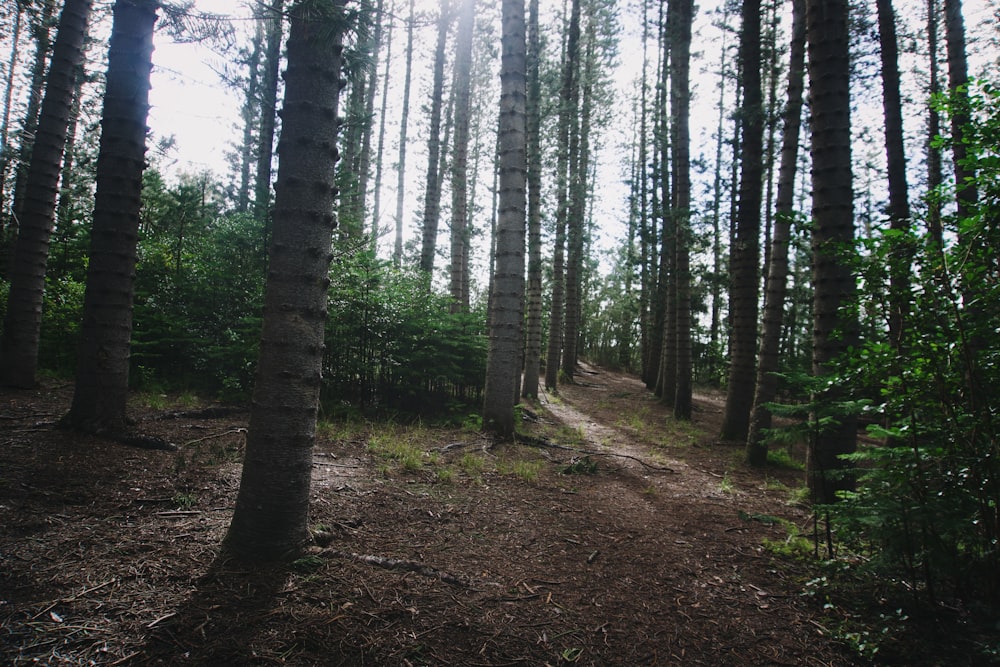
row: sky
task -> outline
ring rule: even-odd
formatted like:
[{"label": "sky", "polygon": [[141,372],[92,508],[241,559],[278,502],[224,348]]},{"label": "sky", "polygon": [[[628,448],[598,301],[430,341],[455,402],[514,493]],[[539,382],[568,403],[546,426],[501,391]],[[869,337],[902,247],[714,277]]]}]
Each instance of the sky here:
[{"label": "sky", "polygon": [[[208,170],[222,178],[226,173],[225,155],[238,138],[236,119],[242,101],[237,93],[220,84],[218,72],[224,65],[223,59],[201,43],[174,44],[165,33],[157,33],[149,123],[155,138],[173,134],[177,147],[164,156],[150,155],[167,174]],[[638,0],[620,0],[623,31],[618,69],[615,80],[621,106],[603,139],[601,152],[594,157],[600,171],[595,194],[595,217],[600,226],[598,247],[611,248],[624,236],[627,189],[624,183],[634,123],[628,100],[634,93],[641,60],[641,42],[639,38]],[[722,36],[712,21],[717,17],[710,11],[715,2],[708,0],[699,6],[694,31],[692,74],[693,100],[692,128],[692,157],[713,160],[717,94],[716,80]],[[416,220],[426,162],[426,143],[413,134],[419,127],[412,115],[419,115],[428,84],[431,44],[419,50],[415,64],[407,174],[406,236],[416,234]],[[966,1],[964,10],[974,74],[983,72],[985,63],[996,58],[984,45],[983,35],[994,31],[991,15],[999,0]],[[873,85],[872,89],[855,91],[862,107],[856,121],[856,133],[879,133],[880,89]],[[914,40],[913,32],[920,28],[926,0],[896,0],[901,43]],[[237,16],[236,29],[249,29],[249,5],[235,0],[195,0],[197,11]],[[390,100],[397,102],[401,96],[402,58],[403,34],[397,29],[393,53]],[[389,104],[385,164],[395,163],[397,128],[392,127],[398,104]],[[396,179],[390,168],[383,177],[382,207],[388,219],[394,209]],[[903,62],[904,82],[919,79],[921,62],[913,59]],[[417,0],[417,9],[437,12],[438,0]],[[481,5],[495,7],[497,0],[480,0]],[[909,129],[913,136],[920,130],[916,121]],[[380,246],[388,253],[388,238]],[[425,30],[425,39],[432,38],[431,30]]]}]

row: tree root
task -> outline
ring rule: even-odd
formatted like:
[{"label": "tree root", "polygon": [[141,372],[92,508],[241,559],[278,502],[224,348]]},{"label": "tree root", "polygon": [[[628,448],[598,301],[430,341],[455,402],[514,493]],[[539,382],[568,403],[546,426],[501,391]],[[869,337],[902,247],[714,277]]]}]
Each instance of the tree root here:
[{"label": "tree root", "polygon": [[342,558],[379,567],[390,570],[397,570],[415,573],[428,578],[435,579],[452,586],[464,588],[472,588],[472,580],[467,577],[450,573],[415,561],[395,559],[374,555],[361,554],[333,549],[325,548],[316,555],[323,557]]},{"label": "tree root", "polygon": [[613,457],[623,458],[635,461],[648,469],[660,472],[665,472],[676,473],[675,469],[664,466],[656,466],[648,463],[639,458],[627,454],[581,449],[557,444],[550,441],[546,438],[518,433],[515,437],[515,442],[537,447],[563,450],[585,455]]}]

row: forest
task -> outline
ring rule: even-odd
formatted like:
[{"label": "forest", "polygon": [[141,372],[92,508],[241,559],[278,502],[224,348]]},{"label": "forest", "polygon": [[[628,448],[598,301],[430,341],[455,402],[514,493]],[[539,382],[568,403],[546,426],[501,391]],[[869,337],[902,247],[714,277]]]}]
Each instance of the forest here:
[{"label": "forest", "polygon": [[[997,664],[1000,591],[1000,103],[1000,6],[959,0],[723,0],[698,6],[691,0],[245,0],[9,0],[0,7],[0,415],[5,431],[0,460],[0,626],[13,664],[721,664]],[[644,598],[666,599],[689,624],[667,639]],[[620,599],[578,571],[632,575],[638,588]],[[560,550],[530,557],[556,570],[534,577],[516,558],[554,534]],[[80,567],[84,578],[41,580],[41,562],[55,557],[61,573]],[[738,605],[717,642],[700,604],[721,614]],[[143,562],[128,583],[111,566],[116,554]],[[766,612],[787,629],[756,643]],[[483,536],[451,551],[450,530]],[[139,613],[142,586],[164,600]],[[691,582],[659,562],[669,555]]]}]

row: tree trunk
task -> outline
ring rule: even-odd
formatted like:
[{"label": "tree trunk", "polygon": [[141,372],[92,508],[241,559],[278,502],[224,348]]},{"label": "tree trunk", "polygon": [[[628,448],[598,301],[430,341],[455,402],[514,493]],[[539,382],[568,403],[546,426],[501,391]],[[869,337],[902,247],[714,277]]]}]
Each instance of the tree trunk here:
[{"label": "tree trunk", "polygon": [[[270,268],[267,281],[258,367],[241,481],[233,517],[225,542],[226,550],[244,560],[266,561],[285,558],[297,553],[309,539],[307,522],[314,439],[320,388],[332,235],[335,224],[334,164],[337,158],[337,123],[343,23],[343,0],[300,0],[289,10],[291,25],[288,46],[282,133],[278,148],[280,163],[277,181]],[[316,22],[329,22],[330,30],[317,29]]]},{"label": "tree trunk", "polygon": [[[807,32],[812,140],[813,232],[812,236],[813,330],[812,372],[817,378],[829,374],[838,357],[858,341],[858,320],[841,309],[855,302],[856,284],[850,267],[845,260],[844,251],[854,242],[854,232],[851,155],[849,26],[848,0],[807,0]],[[853,488],[853,476],[846,470],[851,466],[839,456],[853,452],[856,447],[856,417],[844,417],[836,426],[816,433],[809,447],[807,459],[807,481],[814,502],[829,503],[836,500],[838,491]],[[831,389],[816,398],[828,404],[841,398]]]},{"label": "tree trunk", "polygon": [[579,0],[573,0],[563,59],[558,124],[558,148],[556,172],[556,224],[553,253],[553,268],[545,380],[546,390],[557,391],[563,345],[564,325],[566,314],[566,287],[565,254],[567,223],[569,215],[570,165],[572,161],[571,144],[574,133],[573,122],[576,111],[576,97],[574,91],[577,85],[577,55],[579,39]]},{"label": "tree trunk", "polygon": [[158,5],[155,0],[116,0],[110,41],[101,137],[97,167],[97,188],[73,402],[64,424],[76,429],[96,433],[121,434],[125,432],[136,257],[145,158],[150,74],[152,68],[153,34]]},{"label": "tree trunk", "polygon": [[676,356],[673,407],[675,419],[690,420],[692,411],[692,334],[690,258],[691,219],[690,192],[690,53],[694,7],[693,0],[672,0],[676,5],[671,63],[671,81],[672,111],[675,127],[672,149],[675,200],[673,208],[676,236],[675,251],[676,255],[673,279],[676,296],[675,316]]},{"label": "tree trunk", "polygon": [[968,95],[966,89],[969,81],[965,39],[964,23],[961,0],[944,0],[946,37],[949,77],[949,90],[959,103],[954,104],[951,116],[951,142],[956,188],[957,215],[960,220],[972,214],[978,199],[977,187],[975,181],[975,171],[966,163],[967,147],[964,140],[965,126],[969,120],[967,105]]},{"label": "tree trunk", "polygon": [[568,156],[568,201],[566,225],[567,258],[565,277],[565,305],[562,340],[562,357],[560,365],[564,379],[571,381],[575,371],[579,330],[579,315],[581,299],[581,283],[584,217],[585,211],[585,159],[582,148],[583,142],[582,124],[579,119],[583,114],[580,92],[584,66],[579,58],[581,0],[572,0],[568,44],[574,45],[568,48],[566,66],[571,68],[572,85],[568,101],[570,113]]},{"label": "tree trunk", "polygon": [[[354,197],[353,209],[357,218],[357,225],[360,236],[365,233],[365,219],[367,208],[368,184],[370,179],[375,96],[378,82],[378,62],[382,44],[382,25],[384,14],[384,0],[377,0],[374,19],[375,27],[371,43],[366,83],[364,110],[362,126],[361,145],[358,162],[357,187]],[[370,244],[375,244],[378,232],[374,223],[370,231]]]},{"label": "tree trunk", "polygon": [[[7,228],[6,217],[3,211],[7,210],[5,188],[6,184],[11,152],[8,144],[12,102],[19,57],[20,53],[19,44],[24,11],[21,2],[17,2],[11,38],[11,49],[7,64],[7,75],[4,87],[2,118],[0,122],[0,248],[4,247],[3,240],[6,236]],[[2,255],[0,255],[0,263],[2,263]]]},{"label": "tree trunk", "polygon": [[788,262],[788,249],[793,211],[796,169],[799,149],[804,81],[805,39],[805,0],[792,0],[792,22],[786,102],[783,121],[783,133],[770,257],[768,269],[756,388],[747,441],[747,461],[753,465],[763,465],[767,459],[768,447],[764,437],[764,430],[771,428],[772,416],[766,405],[775,399],[778,379],[774,374],[781,368],[779,354],[787,290]]},{"label": "tree trunk", "polygon": [[468,206],[468,155],[472,51],[476,0],[462,0],[457,33],[455,69],[454,110],[454,133],[451,170],[452,182],[450,292],[452,313],[468,311],[469,304],[464,298],[464,280],[467,272],[465,264],[466,246],[469,242],[467,226]]},{"label": "tree trunk", "polygon": [[62,11],[29,167],[23,209],[11,264],[9,293],[0,353],[0,383],[20,387],[31,387],[35,384],[45,277],[51,235],[53,228],[60,170],[78,68],[81,64],[92,0],[67,0]]},{"label": "tree trunk", "polygon": [[537,399],[540,373],[542,334],[542,270],[541,247],[541,176],[540,111],[541,89],[539,74],[541,47],[539,32],[539,0],[530,0],[528,16],[526,130],[528,205],[527,213],[528,239],[527,312],[525,362],[522,395]]},{"label": "tree trunk", "polygon": [[[891,0],[877,0],[882,69],[883,101],[889,194],[889,210],[890,228],[904,235],[909,231],[910,219],[902,113],[895,18]],[[897,254],[890,267],[889,314],[888,320],[890,345],[898,347],[910,308],[909,287],[910,253],[901,256]]]},{"label": "tree trunk", "polygon": [[375,161],[375,170],[373,191],[372,222],[371,226],[372,232],[371,247],[374,254],[376,250],[378,238],[387,230],[380,228],[381,216],[381,196],[384,166],[386,122],[388,102],[388,94],[392,61],[393,30],[395,18],[393,5],[391,6],[388,19],[389,23],[386,29],[386,46],[385,67],[382,80],[381,102],[379,116],[379,127]]},{"label": "tree trunk", "polygon": [[726,405],[720,437],[724,440],[746,442],[755,386],[755,359],[757,345],[759,237],[763,166],[762,155],[763,113],[760,68],[760,43],[761,21],[759,0],[744,0],[740,49],[743,89],[743,103],[741,109],[741,173],[735,242],[731,250],[730,318],[731,324],[730,361]]},{"label": "tree trunk", "polygon": [[398,269],[401,265],[403,244],[403,216],[405,193],[405,175],[407,132],[412,78],[412,69],[415,15],[414,5],[416,0],[410,0],[409,15],[407,26],[407,45],[405,59],[404,91],[401,112],[397,182],[397,192],[395,220],[395,234],[393,256],[393,263]]},{"label": "tree trunk", "polygon": [[247,81],[241,113],[241,119],[243,126],[238,158],[239,174],[239,183],[236,200],[236,210],[244,213],[250,210],[251,168],[255,161],[254,131],[260,126],[261,96],[260,90],[261,70],[261,52],[264,45],[264,20],[257,16],[255,30],[247,63]]},{"label": "tree trunk", "polygon": [[484,399],[484,427],[503,439],[513,438],[515,429],[514,407],[521,365],[510,362],[519,358],[523,344],[523,322],[526,174],[526,52],[524,0],[502,0],[501,89],[498,132],[499,154],[499,197],[496,242],[496,264],[490,310],[489,343]]},{"label": "tree trunk", "polygon": [[273,152],[277,106],[277,88],[283,30],[283,22],[284,0],[272,0],[267,12],[266,45],[261,75],[260,94],[260,122],[254,192],[254,217],[262,225],[263,237],[263,247],[267,248],[270,240],[271,218],[270,213]]},{"label": "tree trunk", "polygon": [[[56,4],[55,0],[43,0],[41,15],[33,27],[36,46],[25,113],[20,134],[20,146],[14,185],[12,210],[18,219],[22,214],[34,144],[37,136],[40,106],[46,83],[46,68],[49,63],[49,52],[52,45],[51,40],[52,18],[55,12]],[[15,227],[21,223],[15,220]]]},{"label": "tree trunk", "polygon": [[[934,143],[940,134],[940,115],[933,101],[934,97],[940,93],[940,85],[938,59],[938,41],[937,37],[938,23],[936,0],[927,0],[927,33],[929,60],[928,98],[932,100],[928,105],[927,139],[926,143],[927,163],[927,192],[933,192],[942,184],[942,167],[941,150]],[[928,202],[928,231],[931,238],[939,248],[943,248],[943,232],[940,203],[936,197],[929,197]]]},{"label": "tree trunk", "polygon": [[428,161],[422,229],[421,255],[419,268],[427,274],[428,286],[431,279],[435,261],[437,234],[440,212],[440,192],[439,169],[441,142],[441,124],[446,41],[450,20],[450,0],[441,0],[441,8],[438,23],[437,43],[433,68],[433,77],[430,114],[430,124],[428,132]]}]

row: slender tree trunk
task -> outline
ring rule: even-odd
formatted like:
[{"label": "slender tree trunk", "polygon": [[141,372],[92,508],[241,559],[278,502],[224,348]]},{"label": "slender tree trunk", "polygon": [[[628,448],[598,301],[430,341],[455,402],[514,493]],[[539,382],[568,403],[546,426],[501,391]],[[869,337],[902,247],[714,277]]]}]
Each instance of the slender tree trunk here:
[{"label": "slender tree trunk", "polygon": [[673,208],[676,234],[674,283],[676,295],[675,319],[676,323],[676,356],[673,407],[675,419],[690,420],[692,415],[692,334],[690,258],[691,219],[690,190],[690,52],[694,11],[694,0],[672,0],[677,6],[673,16],[675,20],[671,62],[671,81],[672,113],[676,129],[672,149],[675,200]]},{"label": "slender tree trunk", "polygon": [[34,387],[37,366],[44,287],[50,240],[53,228],[60,170],[78,68],[82,62],[88,21],[92,4],[91,0],[67,0],[62,11],[29,167],[19,233],[14,247],[10,275],[10,286],[2,340],[0,344],[0,383],[18,387]]},{"label": "slender tree trunk", "polygon": [[401,113],[398,166],[397,167],[397,192],[395,220],[395,234],[393,256],[393,263],[398,269],[401,265],[403,245],[403,210],[405,195],[405,174],[407,134],[411,87],[415,15],[414,0],[410,0],[407,28],[407,44],[405,60],[404,92]]},{"label": "slender tree trunk", "polygon": [[649,64],[648,53],[648,9],[647,0],[642,0],[642,66],[640,100],[638,164],[637,176],[638,182],[639,212],[638,230],[639,242],[639,276],[640,286],[639,309],[640,345],[640,374],[645,381],[647,370],[646,360],[649,355],[650,333],[650,306],[651,298],[650,245],[649,202],[648,155],[647,151],[648,137],[648,85],[647,72]]},{"label": "slender tree trunk", "polygon": [[451,8],[449,0],[441,0],[441,4],[433,69],[433,77],[430,114],[430,124],[428,134],[428,161],[422,229],[421,254],[419,267],[427,276],[429,286],[435,261],[437,234],[440,211],[440,185],[439,176],[441,141],[441,124],[446,42],[450,19]]},{"label": "slender tree trunk", "polygon": [[744,98],[741,108],[741,126],[742,142],[740,191],[735,243],[731,249],[730,317],[731,321],[730,365],[725,412],[720,436],[723,440],[746,442],[755,386],[755,358],[757,347],[759,236],[762,189],[762,151],[763,113],[760,68],[760,39],[761,21],[759,0],[744,0],[740,52]]},{"label": "slender tree trunk", "polygon": [[783,131],[773,230],[764,306],[763,324],[760,343],[756,388],[747,441],[747,461],[753,465],[763,465],[767,459],[768,447],[764,437],[764,430],[771,428],[772,416],[766,405],[774,400],[777,389],[777,378],[775,374],[780,368],[779,350],[782,336],[783,317],[786,304],[788,265],[788,253],[795,189],[795,180],[800,138],[804,82],[805,48],[805,0],[792,0],[792,22],[786,102],[783,120]]},{"label": "slender tree trunk", "polygon": [[451,170],[452,178],[451,245],[450,287],[452,312],[468,311],[469,304],[464,298],[464,287],[466,247],[469,241],[467,228],[468,208],[468,158],[471,76],[473,40],[476,0],[462,0],[457,34],[455,70],[455,120]]},{"label": "slender tree trunk", "polygon": [[727,114],[725,105],[728,77],[726,67],[728,52],[728,36],[729,4],[724,2],[722,19],[723,35],[720,54],[715,153],[713,174],[712,225],[712,269],[708,364],[707,375],[714,383],[718,383],[719,375],[719,362],[722,356],[721,330],[722,326],[722,250],[721,211],[723,195],[723,154],[725,123]]},{"label": "slender tree trunk", "polygon": [[[52,19],[55,13],[56,0],[43,0],[42,11],[33,28],[36,46],[24,118],[20,133],[20,146],[14,185],[12,210],[18,219],[22,214],[33,149],[40,119],[39,114],[46,81],[46,68],[49,63],[49,52],[52,45],[51,38]],[[15,220],[15,225],[20,225],[19,221]]]},{"label": "slender tree trunk", "polygon": [[147,121],[153,46],[153,30],[157,17],[158,2],[154,0],[116,0],[109,51],[101,137],[97,167],[97,188],[73,402],[64,423],[77,430],[117,435],[125,433],[136,257],[146,145]]},{"label": "slender tree trunk", "polygon": [[7,75],[4,87],[2,118],[0,122],[0,248],[2,248],[7,229],[6,216],[5,212],[7,208],[5,189],[10,161],[11,150],[8,144],[11,113],[11,108],[20,52],[20,41],[22,18],[24,11],[20,0],[17,1],[11,39],[11,51],[7,63]]},{"label": "slender tree trunk", "polygon": [[[666,10],[668,3],[661,2],[658,25],[659,61],[657,71],[658,84],[654,103],[652,173],[651,189],[653,198],[651,217],[661,224],[656,238],[651,238],[650,252],[651,260],[650,274],[651,288],[650,292],[651,324],[648,353],[644,375],[646,386],[658,396],[662,396],[662,365],[668,294],[668,244],[673,241],[668,234],[668,222],[667,211],[670,205],[669,190],[669,163],[663,160],[668,134],[667,107],[667,73],[669,65],[669,42]],[[651,222],[650,229],[654,230],[658,227]]]},{"label": "slender tree trunk", "polygon": [[951,115],[952,140],[951,144],[956,186],[956,197],[959,220],[972,214],[978,199],[977,187],[975,183],[975,171],[966,164],[967,148],[964,140],[965,126],[968,122],[967,95],[966,87],[969,81],[965,39],[964,23],[961,0],[944,0],[947,56],[948,54],[949,90],[959,101]]},{"label": "slender tree trunk", "polygon": [[385,67],[382,80],[381,102],[379,116],[379,126],[375,165],[375,176],[373,192],[372,221],[371,225],[372,233],[371,245],[373,254],[377,247],[378,239],[386,230],[380,227],[381,217],[381,195],[383,175],[385,139],[389,84],[392,65],[392,37],[395,20],[394,4],[390,9],[387,29]]},{"label": "slender tree trunk", "polygon": [[[877,0],[878,17],[882,65],[883,105],[889,191],[889,210],[890,228],[904,235],[909,231],[910,220],[902,112],[895,17],[891,0]],[[898,347],[910,309],[909,288],[910,257],[906,255],[897,257],[890,267],[889,308],[889,343]]]},{"label": "slender tree trunk", "polygon": [[[377,0],[374,19],[375,25],[368,67],[362,130],[361,147],[358,163],[357,188],[354,201],[354,208],[360,235],[365,233],[365,220],[371,168],[372,138],[374,127],[374,108],[378,79],[378,62],[382,44],[382,26],[384,14],[384,0]],[[370,243],[375,244],[378,232],[376,224],[374,222],[370,232]]]},{"label": "slender tree trunk", "polygon": [[[933,193],[942,184],[942,166],[941,151],[934,143],[940,134],[940,115],[933,102],[928,105],[928,118],[926,147],[927,159],[927,190]],[[938,61],[938,41],[937,34],[938,28],[937,5],[936,0],[927,0],[927,33],[929,60],[929,97],[932,101],[941,91]],[[931,238],[942,249],[944,242],[940,205],[936,197],[930,197],[928,204],[928,231]]]},{"label": "slender tree trunk", "polygon": [[248,76],[241,113],[241,120],[243,124],[242,138],[239,148],[239,184],[236,205],[237,211],[246,212],[250,210],[251,168],[255,160],[254,133],[260,125],[260,97],[261,59],[264,37],[263,20],[257,17],[256,27],[247,64]]},{"label": "slender tree trunk", "polygon": [[553,254],[553,269],[545,381],[546,390],[557,391],[564,331],[564,322],[566,314],[566,294],[565,255],[567,224],[569,215],[570,167],[573,159],[572,152],[573,121],[576,109],[575,97],[577,56],[579,37],[579,0],[572,0],[572,7],[563,57],[558,126],[558,151],[556,173],[557,188],[556,197],[556,225]]},{"label": "slender tree trunk", "polygon": [[[812,235],[813,331],[813,375],[822,377],[830,373],[838,357],[858,341],[857,318],[846,313],[843,307],[854,302],[856,290],[855,278],[844,256],[845,249],[854,242],[854,231],[851,156],[849,28],[848,0],[807,0],[808,64],[812,136],[813,231]],[[850,464],[839,457],[856,449],[857,417],[843,417],[835,427],[822,429],[814,435],[807,455],[807,481],[814,502],[834,503],[838,491],[853,489],[853,476],[848,471]],[[842,398],[832,389],[817,398],[827,404]]]},{"label": "slender tree trunk", "polygon": [[[229,552],[245,560],[278,560],[297,554],[310,538],[307,524],[314,439],[320,388],[332,235],[335,225],[334,164],[337,158],[337,118],[341,68],[343,0],[300,1],[291,6],[282,135],[278,146],[279,160],[270,266],[265,298],[259,359],[240,487],[225,546]],[[316,29],[317,22],[330,22],[331,30]]]},{"label": "slender tree trunk", "polygon": [[538,398],[542,337],[542,269],[541,246],[541,176],[540,111],[541,89],[539,74],[541,47],[539,31],[539,0],[529,0],[527,58],[527,98],[526,103],[528,208],[527,212],[528,240],[527,311],[525,362],[522,396]]},{"label": "slender tree trunk", "polygon": [[271,218],[270,213],[273,152],[277,106],[277,90],[283,28],[284,0],[272,0],[267,10],[266,46],[261,74],[260,95],[260,122],[254,192],[254,216],[262,228],[262,247],[266,249],[270,240]]},{"label": "slender tree trunk", "polygon": [[499,198],[496,243],[496,263],[490,312],[488,357],[484,397],[484,427],[504,439],[513,438],[515,428],[514,409],[521,366],[510,362],[520,356],[523,345],[523,322],[526,174],[526,28],[523,0],[502,0],[501,91],[498,133],[499,153]]},{"label": "slender tree trunk", "polygon": [[569,43],[576,45],[567,54],[567,66],[573,68],[573,83],[570,100],[571,117],[568,156],[568,200],[566,229],[567,233],[567,257],[565,279],[565,306],[562,341],[562,357],[560,365],[565,379],[572,382],[576,366],[579,329],[579,313],[581,301],[583,234],[585,207],[585,195],[586,163],[582,147],[584,142],[582,124],[579,120],[583,113],[580,91],[582,78],[587,75],[580,60],[580,0],[572,0]]}]

